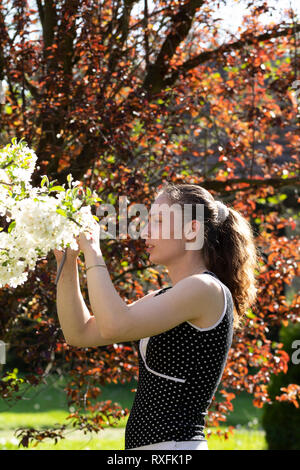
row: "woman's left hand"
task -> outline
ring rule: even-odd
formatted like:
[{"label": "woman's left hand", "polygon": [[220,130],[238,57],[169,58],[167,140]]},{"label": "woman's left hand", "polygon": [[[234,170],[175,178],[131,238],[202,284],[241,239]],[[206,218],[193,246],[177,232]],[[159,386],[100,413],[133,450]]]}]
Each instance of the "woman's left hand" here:
[{"label": "woman's left hand", "polygon": [[100,224],[95,222],[95,224],[92,230],[83,232],[77,237],[76,236],[76,240],[79,246],[79,249],[85,253],[89,251],[94,251],[98,253],[101,253],[100,244]]}]

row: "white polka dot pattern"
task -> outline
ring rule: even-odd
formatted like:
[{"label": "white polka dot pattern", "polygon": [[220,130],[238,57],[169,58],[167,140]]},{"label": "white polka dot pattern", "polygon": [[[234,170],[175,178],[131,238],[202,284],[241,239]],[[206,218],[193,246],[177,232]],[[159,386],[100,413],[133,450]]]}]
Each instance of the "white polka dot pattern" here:
[{"label": "white polka dot pattern", "polygon": [[[200,329],[188,322],[184,322],[171,329],[142,341],[134,342],[138,346],[139,372],[137,390],[125,431],[125,450],[155,443],[173,440],[177,441],[204,440],[205,417],[209,406],[221,380],[232,340],[233,308],[232,296],[227,286],[221,283],[226,297],[225,310],[221,321],[216,322],[216,326],[208,329]],[[160,290],[156,295],[165,292],[170,286]],[[220,282],[216,275],[209,271],[204,271],[213,276]]]}]

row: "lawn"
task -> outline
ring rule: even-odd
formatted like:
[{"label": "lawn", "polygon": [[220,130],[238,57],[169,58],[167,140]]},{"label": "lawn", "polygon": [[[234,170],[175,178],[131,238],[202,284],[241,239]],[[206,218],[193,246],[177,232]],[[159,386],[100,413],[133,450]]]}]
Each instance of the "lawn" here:
[{"label": "lawn", "polygon": [[[19,427],[35,427],[40,429],[55,426],[62,422],[69,412],[65,395],[63,391],[64,380],[55,376],[48,376],[46,384],[41,385],[37,388],[33,388],[25,393],[22,400],[10,408],[4,401],[0,402],[0,450],[9,449],[18,449],[18,440],[13,433]],[[236,427],[235,433],[226,440],[216,436],[208,437],[208,445],[211,450],[222,449],[230,450],[251,449],[266,449],[264,432],[261,428],[261,410],[253,406],[251,396],[242,392],[234,402],[234,410],[228,417],[225,428],[231,425]],[[91,433],[85,436],[83,432],[68,428],[63,439],[54,445],[53,441],[44,441],[34,449],[99,450],[124,450],[124,435],[126,422],[129,417],[124,417],[113,427],[106,427],[98,433]],[[136,388],[136,381],[126,384],[111,384],[103,388],[101,400],[110,400],[130,409],[135,395],[130,389]]]}]

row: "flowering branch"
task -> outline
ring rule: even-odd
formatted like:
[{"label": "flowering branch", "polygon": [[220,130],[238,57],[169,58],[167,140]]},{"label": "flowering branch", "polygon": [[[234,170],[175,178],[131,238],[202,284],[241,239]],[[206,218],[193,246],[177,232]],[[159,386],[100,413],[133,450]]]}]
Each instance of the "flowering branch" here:
[{"label": "flowering branch", "polygon": [[[93,230],[93,226],[98,218],[92,215],[90,206],[101,199],[89,189],[78,188],[80,181],[74,181],[71,174],[67,175],[68,189],[63,186],[54,185],[55,180],[50,182],[46,174],[42,177],[40,187],[32,187],[30,182],[37,158],[36,154],[27,145],[24,141],[17,142],[17,138],[13,138],[12,143],[0,150],[0,211],[0,215],[6,215],[6,220],[10,222],[7,232],[0,228],[0,243],[2,247],[0,254],[0,287],[7,284],[13,288],[25,282],[28,276],[27,268],[34,269],[38,259],[47,255],[48,252],[54,249],[64,249],[69,246],[74,250],[78,249],[76,238],[84,231]],[[79,195],[79,189],[83,192],[83,199]],[[62,262],[56,282],[63,266]]]}]

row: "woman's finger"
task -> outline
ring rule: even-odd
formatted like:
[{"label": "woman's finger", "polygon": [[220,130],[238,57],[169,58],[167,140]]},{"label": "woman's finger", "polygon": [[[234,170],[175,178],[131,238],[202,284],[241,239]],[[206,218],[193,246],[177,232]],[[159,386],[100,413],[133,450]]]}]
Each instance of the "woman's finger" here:
[{"label": "woman's finger", "polygon": [[55,248],[54,249],[54,254],[57,260],[59,260],[63,257],[64,251],[58,250]]}]

